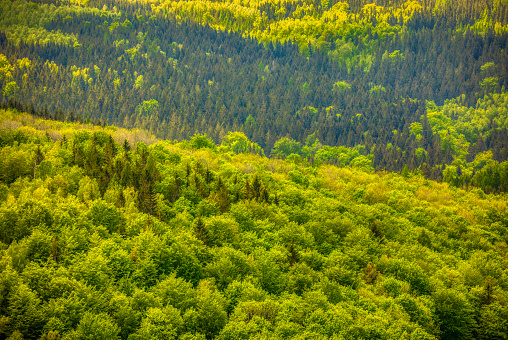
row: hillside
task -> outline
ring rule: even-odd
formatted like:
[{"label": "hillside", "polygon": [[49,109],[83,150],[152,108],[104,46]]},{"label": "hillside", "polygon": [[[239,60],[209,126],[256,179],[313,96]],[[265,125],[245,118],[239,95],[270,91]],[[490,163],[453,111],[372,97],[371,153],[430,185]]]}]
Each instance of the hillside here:
[{"label": "hillside", "polygon": [[69,340],[222,339],[406,339],[411,340],[508,339],[508,0],[232,0],[8,0],[0,2],[0,339]]},{"label": "hillside", "polygon": [[[75,121],[90,121],[127,128],[142,128],[162,139],[177,140],[188,139],[197,133],[205,134],[217,144],[230,132],[241,131],[269,156],[277,142],[290,142],[293,146],[288,154],[275,153],[280,157],[295,153],[312,164],[319,149],[326,146],[320,157],[329,164],[348,165],[339,160],[344,153],[358,152],[369,159],[373,169],[400,172],[405,168],[420,171],[428,178],[467,188],[472,184],[488,192],[507,191],[506,163],[508,155],[507,111],[508,53],[508,3],[504,0],[404,1],[312,1],[308,0],[268,1],[114,1],[100,0],[63,2],[48,0],[32,2],[18,0],[0,2],[0,83],[4,105],[47,118]],[[477,155],[486,162],[474,162]],[[476,167],[487,162],[488,168]]]},{"label": "hillside", "polygon": [[429,180],[418,174],[373,173],[354,166],[310,165],[294,157],[287,161],[261,156],[262,149],[240,132],[228,134],[220,146],[201,134],[180,142],[160,141],[143,131],[46,120],[12,110],[0,110],[0,337],[12,339],[305,339],[309,338],[358,339],[505,339],[508,335],[508,207],[506,196],[486,195],[480,189],[466,190]]}]

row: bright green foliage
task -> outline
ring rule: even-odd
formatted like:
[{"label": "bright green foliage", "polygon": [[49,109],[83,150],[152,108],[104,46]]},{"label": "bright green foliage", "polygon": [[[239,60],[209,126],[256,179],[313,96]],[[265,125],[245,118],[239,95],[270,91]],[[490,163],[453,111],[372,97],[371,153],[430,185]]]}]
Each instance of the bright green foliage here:
[{"label": "bright green foliage", "polygon": [[[136,78],[134,86],[139,89],[143,87],[144,82],[143,77],[143,75],[140,75]],[[150,108],[157,102],[157,101],[153,99],[147,102],[143,102],[143,104],[141,105],[139,105],[143,107],[142,111],[140,108],[140,114],[142,114],[145,109],[144,108],[145,105],[148,104]],[[151,110],[146,109],[146,111],[148,111],[149,112]]]},{"label": "bright green foliage", "polygon": [[90,207],[89,218],[95,226],[103,226],[111,232],[123,231],[123,223],[121,213],[117,208],[111,205],[100,199],[95,201]]},{"label": "bright green foliage", "polygon": [[380,92],[386,92],[386,90],[383,86],[379,85],[369,84],[371,85],[371,89],[369,91],[371,94],[374,93],[379,96]]},{"label": "bright green foliage", "polygon": [[[429,111],[427,115],[427,120],[434,133],[438,135],[443,152],[449,150],[453,158],[453,164],[447,165],[442,178],[449,183],[458,186],[476,185],[488,192],[495,191],[503,191],[507,181],[504,172],[508,165],[506,162],[494,161],[492,152],[482,150],[479,141],[506,128],[508,123],[508,112],[505,107],[508,96],[506,92],[490,94],[478,101],[476,107],[466,107],[460,104],[463,97],[448,101],[440,108],[428,102]],[[422,135],[421,123],[412,123],[409,130],[419,140]],[[475,154],[474,160],[469,156],[470,150],[476,148],[480,149],[481,153]],[[492,122],[495,122],[496,129],[492,129]]]},{"label": "bright green foliage", "polygon": [[94,314],[86,312],[77,327],[74,335],[76,339],[89,340],[98,340],[115,339],[119,339],[118,334],[120,330],[119,328],[112,319],[109,315],[103,313],[99,314]]},{"label": "bright green foliage", "polygon": [[196,134],[191,138],[190,143],[191,146],[196,149],[206,148],[213,149],[215,148],[215,143],[209,138],[207,138],[206,134],[202,135],[200,134]]},{"label": "bright green foliage", "polygon": [[455,290],[440,290],[434,294],[433,298],[436,310],[436,314],[441,322],[442,339],[472,339],[475,326],[474,313],[473,307],[467,299],[465,295]]},{"label": "bright green foliage", "polygon": [[301,147],[300,143],[292,139],[288,138],[282,138],[276,142],[271,152],[271,155],[282,158],[285,158],[292,154],[299,154],[301,151]]},{"label": "bright green foliage", "polygon": [[0,151],[0,177],[4,183],[12,183],[20,176],[26,175],[30,173],[31,164],[29,162],[30,158],[30,153],[25,150],[20,149],[7,146]]},{"label": "bright green foliage", "polygon": [[[398,151],[397,143],[367,149],[362,144],[351,148],[324,146],[316,133],[306,135],[304,144],[287,137],[274,142],[273,158],[264,157],[262,149],[242,132],[227,132],[218,148],[206,134],[195,134],[188,142],[159,141],[142,131],[45,120],[10,110],[1,111],[0,154],[0,337],[31,339],[235,339],[267,338],[410,339],[502,339],[507,337],[508,275],[505,256],[508,239],[508,205],[505,196],[491,195],[506,183],[507,164],[495,161],[493,150],[478,152],[470,162],[462,162],[470,153],[461,154],[472,136],[497,132],[484,124],[473,128],[465,117],[491,117],[502,123],[505,94],[492,94],[472,109],[452,101],[439,108],[429,103],[428,114],[405,131],[390,129],[388,135],[413,134],[415,139],[441,138],[456,159],[444,171],[445,184],[431,181],[403,166],[401,173],[372,172],[373,160],[380,150]],[[108,75],[91,67],[75,69],[78,92],[83,80]],[[308,106],[297,114],[320,114],[318,107]],[[423,159],[432,153],[421,147],[414,153]],[[352,122],[363,124],[361,113]]]},{"label": "bright green foliage", "polygon": [[480,70],[483,72],[490,72],[494,69],[496,65],[492,62],[488,62],[481,66]]},{"label": "bright green foliage", "polygon": [[11,81],[6,84],[5,83],[4,94],[7,97],[9,97],[14,94],[18,89],[19,91],[19,86],[17,85],[15,81]]},{"label": "bright green foliage", "polygon": [[316,152],[315,156],[315,160],[323,163],[334,164],[340,166],[352,166],[360,168],[364,170],[369,171],[372,167],[372,156],[361,155],[366,152],[364,146],[358,146],[353,148],[341,147],[334,147],[324,146]]},{"label": "bright green foliage", "polygon": [[[143,103],[139,104],[137,110],[139,115],[142,116],[146,116],[150,117],[154,114],[156,114],[159,107],[158,103],[155,99],[151,99],[148,101],[143,101]],[[136,87],[142,87],[143,85],[143,77],[139,76],[136,81]]]},{"label": "bright green foliage", "polygon": [[137,339],[150,339],[152,340],[177,339],[183,328],[183,320],[178,310],[170,305],[162,309],[160,308],[149,308],[146,313],[146,315],[141,322],[140,328],[128,338]]},{"label": "bright green foliage", "polygon": [[[78,41],[76,35],[62,33],[60,30],[56,31],[48,31],[43,27],[47,25],[56,17],[66,17],[71,15],[92,14],[99,14],[99,10],[88,7],[72,6],[51,6],[47,4],[38,4],[21,1],[8,2],[1,2],[0,15],[0,29],[6,32],[8,36],[17,46],[21,41],[31,43],[37,43],[45,45],[51,42],[64,45],[71,46],[75,45]],[[108,15],[115,15],[109,11]]]},{"label": "bright green foliage", "polygon": [[481,81],[480,84],[481,88],[485,91],[486,94],[494,92],[494,91],[499,85],[499,78],[497,77],[488,77]]},{"label": "bright green foliage", "polygon": [[[506,103],[508,99],[508,93],[503,92],[501,93],[495,93],[478,101],[475,107],[468,107],[461,105],[461,98],[445,101],[445,104],[441,107],[429,110],[428,116],[429,122],[434,131],[450,130],[454,136],[456,130],[457,135],[453,137],[457,139],[464,138],[469,142],[475,142],[478,137],[488,133],[490,120],[495,121],[499,129],[507,127],[508,117],[508,111],[506,111]],[[452,115],[458,119],[451,119]],[[460,134],[464,135],[461,138]]]},{"label": "bright green foliage", "polygon": [[336,89],[340,92],[341,91],[350,90],[351,88],[350,84],[344,81],[337,81],[334,85],[334,89]]},{"label": "bright green foliage", "polygon": [[302,53],[308,55],[315,49],[328,53],[330,57],[346,64],[348,69],[360,68],[368,72],[372,63],[372,53],[378,41],[371,40],[365,48],[360,48],[352,43],[353,39],[365,39],[370,35],[376,34],[381,41],[401,31],[402,26],[388,22],[390,16],[407,20],[415,14],[422,11],[422,6],[416,1],[407,1],[399,6],[389,7],[377,6],[373,4],[365,4],[361,10],[359,16],[350,12],[348,2],[338,2],[332,5],[328,3],[321,3],[289,1],[282,3],[273,3],[265,1],[221,1],[213,2],[196,0],[183,2],[175,1],[162,1],[154,10],[179,19],[192,18],[219,30],[230,30],[242,33],[243,35],[257,38],[260,42],[266,45],[270,43],[293,41],[297,43]]},{"label": "bright green foliage", "polygon": [[491,15],[495,13],[501,1],[498,1],[494,9],[494,13],[490,14],[485,8],[481,16],[472,26],[472,30],[479,34],[484,36],[488,31],[493,31],[497,34],[502,34],[508,32],[508,25],[497,22],[493,19]]},{"label": "bright green foliage", "polygon": [[244,133],[240,132],[229,132],[224,138],[220,149],[224,151],[231,151],[237,154],[240,153],[245,153],[252,152],[258,154],[264,155],[264,151],[257,143],[253,143],[248,139]]},{"label": "bright green foliage", "polygon": [[7,81],[11,79],[12,77],[12,73],[11,73],[14,69],[7,58],[4,54],[0,54],[0,81],[6,80]]}]

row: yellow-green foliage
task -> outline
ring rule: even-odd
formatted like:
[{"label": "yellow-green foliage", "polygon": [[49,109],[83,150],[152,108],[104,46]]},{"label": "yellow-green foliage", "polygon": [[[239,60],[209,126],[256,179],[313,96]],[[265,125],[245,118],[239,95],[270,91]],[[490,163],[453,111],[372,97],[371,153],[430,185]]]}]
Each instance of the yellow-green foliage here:
[{"label": "yellow-green foliage", "polygon": [[12,127],[16,127],[16,129],[32,135],[35,137],[42,137],[47,134],[54,140],[58,140],[64,137],[70,140],[77,131],[83,130],[92,133],[95,131],[103,131],[111,135],[115,141],[119,144],[123,143],[124,139],[128,141],[130,145],[134,145],[138,142],[142,142],[148,145],[154,144],[157,140],[154,136],[140,129],[127,129],[110,126],[104,127],[94,126],[90,124],[82,123],[83,124],[76,123],[62,122],[37,118],[31,115],[10,110],[0,110],[0,123],[2,128],[12,129]]},{"label": "yellow-green foliage", "polygon": [[[1,312],[5,320],[0,332],[1,338],[85,338],[92,335],[105,339],[162,337],[166,339],[188,338],[231,339],[277,338],[282,334],[326,338],[330,336],[352,339],[369,334],[381,339],[410,338],[437,339],[453,333],[463,338],[477,330],[483,330],[488,338],[508,335],[503,323],[508,309],[508,270],[506,264],[508,203],[505,196],[487,195],[476,189],[469,191],[427,180],[423,176],[365,172],[357,167],[313,166],[263,157],[242,133],[230,133],[221,148],[209,143],[205,135],[195,135],[190,141],[174,142],[136,139],[122,143],[139,132],[43,120],[11,110],[0,110],[0,266]],[[479,170],[492,164],[489,154],[480,154],[473,164]]]},{"label": "yellow-green foliage", "polygon": [[[238,1],[209,1],[199,0],[183,1],[165,0],[163,1],[153,1],[153,10],[178,19],[191,18],[219,30],[239,32],[245,37],[255,38],[265,45],[277,42],[283,43],[288,41],[297,43],[302,53],[307,54],[313,49],[325,51],[330,57],[347,66],[348,70],[358,67],[368,72],[371,66],[374,51],[378,40],[371,38],[375,35],[381,41],[396,34],[404,35],[406,31],[405,23],[417,13],[430,10],[435,17],[450,12],[462,14],[471,9],[467,2],[431,1],[400,1],[390,2],[390,6],[379,6],[374,3],[366,3],[355,13],[351,11],[346,1],[338,2],[331,6],[329,1],[322,1],[320,6],[314,1],[298,1],[294,0],[280,1]],[[490,29],[499,35],[508,32],[508,25],[493,21],[492,16],[505,7],[498,0],[490,10],[485,9],[473,25],[462,26],[460,19],[456,32],[464,32],[470,29],[478,34],[485,35]],[[363,48],[360,49],[352,43],[353,39],[364,40]],[[388,56],[393,59],[404,57],[402,54],[396,56],[396,51]],[[392,18],[396,18],[397,22],[393,24]],[[476,10],[478,5],[473,6]]]},{"label": "yellow-green foliage", "polygon": [[478,34],[485,35],[489,31],[493,31],[497,34],[504,34],[508,33],[508,25],[504,25],[499,22],[495,22],[489,14],[489,10],[485,9],[481,16],[471,27],[472,30]]},{"label": "yellow-green foliage", "polygon": [[469,143],[464,135],[456,130],[454,126],[454,121],[443,113],[442,111],[435,111],[429,110],[427,113],[427,118],[429,123],[433,130],[433,132],[439,134],[440,138],[441,147],[444,151],[451,147],[452,154],[461,159],[465,159],[469,145]]},{"label": "yellow-green foliage", "polygon": [[[491,120],[495,122],[498,128],[508,128],[508,113],[507,109],[508,97],[508,93],[503,92],[501,93],[494,93],[478,100],[476,107],[467,107],[461,104],[462,97],[455,99],[446,101],[442,107],[430,106],[427,114],[429,122],[435,133],[436,132],[442,131],[443,137],[452,139],[451,144],[455,145],[454,154],[465,156],[464,152],[467,151],[468,144],[475,141],[480,136],[485,137]],[[456,117],[454,120],[450,117]]]},{"label": "yellow-green foliage", "polygon": [[50,32],[45,29],[41,27],[33,27],[18,25],[13,25],[6,27],[1,27],[6,31],[8,39],[12,41],[17,44],[22,41],[26,43],[37,43],[45,45],[51,42],[64,45],[72,46],[78,42],[77,37],[73,34],[65,34],[58,31],[54,32]]},{"label": "yellow-green foliage", "polygon": [[[13,76],[13,72],[17,70],[16,64],[12,65],[11,64],[6,56],[0,53],[0,88],[3,88],[3,94],[8,97],[17,91],[19,87],[16,82],[12,80]],[[30,60],[26,58],[20,59],[17,60],[17,65],[20,70],[26,69],[30,68],[31,64]]]},{"label": "yellow-green foliage", "polygon": [[351,89],[351,85],[348,83],[344,81],[336,81],[338,82],[334,83],[334,91],[335,89],[340,92],[342,91],[349,90]]},{"label": "yellow-green foliage", "polygon": [[74,5],[63,5],[59,6],[44,4],[40,4],[24,1],[2,1],[0,4],[0,30],[5,31],[8,39],[17,44],[22,41],[29,43],[38,43],[44,45],[51,42],[64,45],[73,46],[78,43],[78,37],[74,34],[68,34],[57,31],[47,31],[44,27],[57,18],[61,18],[77,16],[86,13],[92,13],[96,15],[100,15],[104,12],[107,16],[117,15],[113,12],[103,11],[93,8]]},{"label": "yellow-green foliage", "polygon": [[[301,51],[306,54],[310,52],[309,48],[322,50],[329,53],[331,57],[342,63],[347,63],[349,68],[356,64],[368,71],[372,62],[373,41],[362,51],[356,49],[354,45],[348,43],[355,37],[365,38],[369,32],[376,35],[382,40],[401,31],[402,27],[398,24],[390,25],[387,20],[392,16],[408,20],[417,12],[422,10],[422,6],[416,1],[408,1],[397,7],[385,7],[368,4],[363,7],[360,13],[351,13],[347,2],[338,2],[328,9],[328,5],[318,6],[311,2],[287,1],[283,2],[267,1],[210,1],[194,0],[192,1],[164,1],[154,7],[155,10],[177,19],[192,18],[217,29],[231,31],[240,32],[246,37],[254,37],[264,44],[279,42],[283,43],[288,41],[297,43]],[[266,4],[270,4],[273,15],[269,15],[264,10]],[[296,9],[290,13],[286,12],[286,5],[295,5]],[[376,25],[372,23],[371,18],[376,20]]]}]

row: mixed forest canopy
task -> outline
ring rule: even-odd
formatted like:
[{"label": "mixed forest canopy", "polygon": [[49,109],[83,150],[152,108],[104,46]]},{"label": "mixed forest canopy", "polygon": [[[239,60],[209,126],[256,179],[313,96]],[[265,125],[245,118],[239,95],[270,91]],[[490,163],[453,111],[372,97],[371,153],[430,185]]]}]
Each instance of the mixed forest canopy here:
[{"label": "mixed forest canopy", "polygon": [[152,0],[0,1],[0,339],[69,340],[94,339],[329,339],[488,340],[508,338],[508,0],[349,0],[240,0],[190,1]]},{"label": "mixed forest canopy", "polygon": [[259,155],[261,149],[241,132],[229,132],[219,146],[201,133],[181,142],[161,141],[141,130],[46,120],[15,110],[0,110],[0,335],[3,339],[356,339],[506,339],[508,335],[508,202],[505,195],[486,194],[480,189],[467,190],[424,178],[421,174],[374,173],[356,166],[309,165],[294,157],[284,160]]},{"label": "mixed forest canopy", "polygon": [[230,131],[242,132],[266,154],[283,158],[292,155],[310,163],[349,165],[356,156],[362,156],[359,162],[377,170],[421,172],[428,178],[460,186],[477,186],[488,192],[502,192],[508,189],[506,174],[508,152],[507,115],[508,49],[508,4],[507,0],[401,1],[255,1],[118,1],[98,0],[62,2],[49,0],[30,2],[17,0],[0,2],[0,84],[3,105],[44,117],[70,121],[88,121],[128,128],[142,128],[162,139],[181,140],[200,132],[220,144]]}]

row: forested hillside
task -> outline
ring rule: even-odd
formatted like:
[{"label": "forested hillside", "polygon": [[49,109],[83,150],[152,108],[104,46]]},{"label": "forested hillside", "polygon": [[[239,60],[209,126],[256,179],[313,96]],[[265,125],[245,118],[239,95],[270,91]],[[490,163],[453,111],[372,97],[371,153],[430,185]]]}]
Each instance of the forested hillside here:
[{"label": "forested hillside", "polygon": [[508,34],[508,3],[504,0],[404,1],[282,1],[113,1],[101,0],[62,2],[49,1],[29,2],[17,0],[0,2],[0,83],[4,105],[62,121],[89,121],[129,128],[143,128],[161,139],[180,140],[201,132],[218,143],[231,131],[241,131],[269,156],[277,142],[290,146],[288,153],[278,153],[279,158],[293,153],[312,164],[317,157],[330,164],[347,165],[342,160],[357,152],[370,160],[372,168],[389,171],[419,170],[429,178],[460,186],[477,185],[487,192],[506,191],[507,130]]},{"label": "forested hillside", "polygon": [[507,339],[508,331],[508,0],[346,0],[214,0],[173,1],[169,0],[0,0],[0,339],[340,339]]},{"label": "forested hillside", "polygon": [[506,196],[486,195],[480,189],[466,190],[429,180],[418,174],[373,173],[360,165],[339,167],[324,164],[311,166],[294,157],[286,161],[260,155],[262,149],[240,132],[228,133],[219,146],[201,134],[180,142],[160,141],[143,131],[46,120],[13,110],[0,110],[0,337],[6,339],[322,339],[501,339],[508,337],[508,207]]}]

